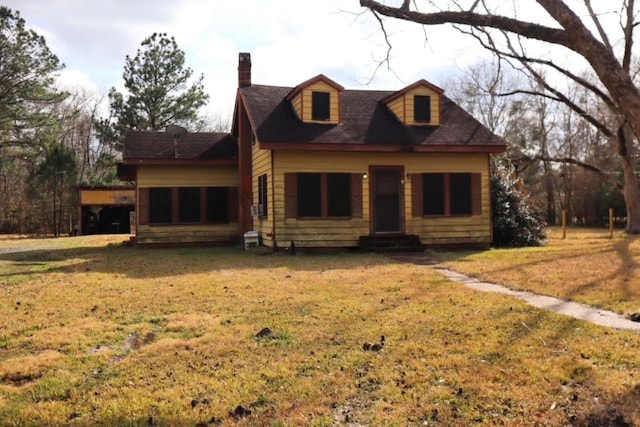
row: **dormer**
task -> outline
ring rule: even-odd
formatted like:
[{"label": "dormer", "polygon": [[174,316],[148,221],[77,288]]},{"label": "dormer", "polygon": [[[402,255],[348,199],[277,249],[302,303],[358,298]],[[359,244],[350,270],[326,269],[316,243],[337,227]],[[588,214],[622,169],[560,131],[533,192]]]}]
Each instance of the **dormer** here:
[{"label": "dormer", "polygon": [[324,75],[321,74],[306,81],[295,87],[287,97],[299,119],[306,123],[337,124],[341,122],[341,102],[343,87]]},{"label": "dormer", "polygon": [[440,88],[424,80],[421,80],[393,94],[382,100],[400,121],[406,125],[415,126],[439,126],[441,115],[441,97],[444,91]]}]

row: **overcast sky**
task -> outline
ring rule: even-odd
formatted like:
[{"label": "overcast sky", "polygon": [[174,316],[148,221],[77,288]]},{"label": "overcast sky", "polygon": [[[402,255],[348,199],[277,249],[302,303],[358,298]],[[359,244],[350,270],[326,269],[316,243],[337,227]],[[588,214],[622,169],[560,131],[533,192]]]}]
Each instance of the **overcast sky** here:
[{"label": "overcast sky", "polygon": [[134,56],[142,40],[155,32],[165,32],[175,37],[179,47],[186,52],[186,64],[198,74],[204,74],[205,87],[210,96],[209,111],[228,114],[232,111],[237,83],[238,52],[251,52],[253,66],[252,77],[254,83],[293,86],[321,72],[347,88],[399,89],[422,78],[440,86],[453,74],[476,60],[483,52],[473,40],[461,36],[449,26],[428,27],[426,41],[422,26],[389,20],[387,29],[391,36],[393,73],[383,68],[373,75],[379,60],[386,53],[386,46],[377,21],[360,7],[358,0],[43,0],[0,0],[2,4],[19,11],[29,26],[45,37],[50,48],[66,66],[60,78],[68,87],[80,85],[105,94],[110,87],[122,88],[122,74],[126,55]]}]

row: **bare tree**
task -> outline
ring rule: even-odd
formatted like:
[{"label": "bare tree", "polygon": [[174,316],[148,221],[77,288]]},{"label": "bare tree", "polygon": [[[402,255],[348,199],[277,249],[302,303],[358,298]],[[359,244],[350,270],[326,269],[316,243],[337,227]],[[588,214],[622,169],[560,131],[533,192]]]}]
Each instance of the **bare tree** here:
[{"label": "bare tree", "polygon": [[[569,7],[563,0],[537,0],[528,4],[537,4],[546,15],[541,22],[554,22],[546,25],[517,18],[523,2],[513,2],[510,11],[503,1],[479,0],[457,1],[428,1],[422,2],[405,0],[399,5],[391,6],[375,0],[360,0],[360,4],[370,10],[384,26],[382,15],[424,25],[452,24],[504,59],[511,59],[519,62],[524,70],[544,87],[543,96],[565,103],[593,126],[616,147],[622,170],[623,179],[622,183],[627,212],[627,232],[640,233],[640,191],[636,174],[636,146],[640,133],[640,92],[634,83],[635,75],[630,71],[633,60],[633,42],[637,13],[634,0],[622,0],[617,4],[620,31],[613,43],[614,31],[602,22],[602,15],[592,7],[590,0]],[[550,85],[552,79],[540,80],[539,76],[544,74],[544,68],[584,88],[606,105],[613,120],[595,116],[582,106],[573,102],[560,85]],[[573,72],[561,62],[535,55],[527,43],[533,41],[544,42],[549,48],[545,53],[550,53],[552,47],[581,60],[593,78],[585,78]],[[607,2],[599,5],[610,11],[617,6]],[[591,165],[583,165],[597,172],[604,172]]]}]

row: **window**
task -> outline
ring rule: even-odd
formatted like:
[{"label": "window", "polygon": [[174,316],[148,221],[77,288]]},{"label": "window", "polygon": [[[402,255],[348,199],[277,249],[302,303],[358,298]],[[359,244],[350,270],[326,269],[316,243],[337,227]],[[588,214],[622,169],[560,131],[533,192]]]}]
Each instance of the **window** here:
[{"label": "window", "polygon": [[178,223],[199,223],[201,219],[201,192],[199,187],[180,187],[178,190]]},{"label": "window", "polygon": [[238,220],[239,201],[237,187],[175,187],[171,188],[140,188],[138,195],[139,220],[141,225],[206,224],[228,224]]},{"label": "window", "polygon": [[172,188],[149,188],[149,224],[164,224],[172,222]]},{"label": "window", "polygon": [[226,223],[230,222],[229,213],[229,187],[206,187],[206,223]]},{"label": "window", "polygon": [[423,201],[423,210],[422,208],[423,215],[445,215],[445,174],[439,173],[426,173],[422,175]]},{"label": "window", "polygon": [[302,217],[318,217],[322,216],[322,175],[318,173],[299,173],[297,176],[297,216]]},{"label": "window", "polygon": [[268,175],[264,174],[259,176],[258,181],[258,196],[259,198],[258,203],[261,207],[262,211],[261,218],[268,218],[268,195],[267,176]]},{"label": "window", "polygon": [[412,195],[414,206],[413,211],[414,216],[438,216],[461,215],[481,215],[481,181],[479,173],[425,173],[412,176]]},{"label": "window", "polygon": [[320,121],[326,121],[330,120],[330,93],[326,92],[317,92],[313,91],[312,94],[312,119]]},{"label": "window", "polygon": [[422,95],[414,95],[414,122],[419,123],[431,123],[431,97]]},{"label": "window", "polygon": [[288,177],[285,177],[285,190],[287,201],[286,213],[287,217],[322,218],[348,217],[361,215],[360,211],[354,211],[353,206],[361,205],[361,176],[357,175],[355,181],[351,173],[298,173],[296,174],[288,174],[293,181],[288,181]]}]

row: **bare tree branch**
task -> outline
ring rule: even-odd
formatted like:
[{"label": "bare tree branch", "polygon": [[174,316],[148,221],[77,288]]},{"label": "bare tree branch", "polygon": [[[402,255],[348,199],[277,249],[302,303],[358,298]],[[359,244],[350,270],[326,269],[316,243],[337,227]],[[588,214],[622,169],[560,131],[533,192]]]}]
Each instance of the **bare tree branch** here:
[{"label": "bare tree branch", "polygon": [[626,21],[623,26],[624,40],[624,52],[622,65],[624,70],[628,73],[630,69],[633,41],[633,31],[635,27],[634,20],[634,4],[635,0],[628,0],[630,1],[625,1],[623,7],[626,7]]},{"label": "bare tree branch", "polygon": [[608,36],[604,30],[598,17],[594,11],[591,4],[591,0],[585,0],[585,6],[586,6],[590,16],[595,25],[602,40],[604,44],[609,51],[613,52],[613,49],[608,37]]},{"label": "bare tree branch", "polygon": [[458,11],[460,12],[447,11],[428,13],[422,13],[395,7],[388,6],[380,3],[374,0],[360,0],[361,6],[366,7],[383,15],[414,22],[425,25],[436,25],[450,23],[474,26],[481,26],[501,29],[523,35],[524,36],[562,45],[570,48],[569,41],[564,30],[544,26],[497,15],[481,14],[469,11]]},{"label": "bare tree branch", "polygon": [[536,161],[547,161],[556,163],[571,164],[604,177],[619,189],[623,189],[624,183],[617,179],[614,172],[604,170],[592,164],[588,163],[569,157],[556,157],[539,155],[531,156],[521,155],[523,156],[513,159],[516,162],[525,162],[532,163]]}]

